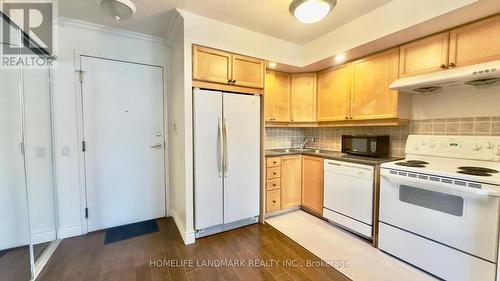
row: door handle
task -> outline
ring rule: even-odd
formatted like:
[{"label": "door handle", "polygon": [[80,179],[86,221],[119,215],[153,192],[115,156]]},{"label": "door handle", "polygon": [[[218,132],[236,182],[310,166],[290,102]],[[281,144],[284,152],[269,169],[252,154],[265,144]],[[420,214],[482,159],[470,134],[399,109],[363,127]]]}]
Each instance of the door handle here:
[{"label": "door handle", "polygon": [[229,176],[228,175],[228,152],[227,145],[228,147],[227,132],[227,121],[224,117],[223,122],[223,169],[225,177]]},{"label": "door handle", "polygon": [[162,144],[161,143],[157,143],[152,145],[151,144],[150,148],[158,148],[162,147]]},{"label": "door handle", "polygon": [[223,155],[222,156],[223,150],[222,131],[222,123],[221,118],[218,118],[218,127],[217,144],[218,148],[217,155],[217,159],[218,173],[219,177],[222,177]]}]

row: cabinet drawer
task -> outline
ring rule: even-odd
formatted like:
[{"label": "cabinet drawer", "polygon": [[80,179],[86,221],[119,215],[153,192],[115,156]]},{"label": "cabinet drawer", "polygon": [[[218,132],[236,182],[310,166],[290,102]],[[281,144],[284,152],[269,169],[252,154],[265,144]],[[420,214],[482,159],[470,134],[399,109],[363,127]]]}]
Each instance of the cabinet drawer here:
[{"label": "cabinet drawer", "polygon": [[266,178],[269,179],[280,178],[281,174],[281,168],[279,167],[276,167],[272,168],[267,168]]},{"label": "cabinet drawer", "polygon": [[270,191],[271,190],[279,189],[280,187],[280,182],[281,182],[280,178],[276,178],[276,179],[267,180],[266,185],[266,190]]},{"label": "cabinet drawer", "polygon": [[279,157],[275,157],[271,158],[267,158],[266,165],[266,167],[270,168],[273,167],[280,167],[281,165],[281,158]]},{"label": "cabinet drawer", "polygon": [[268,191],[266,195],[266,212],[271,212],[275,211],[280,210],[280,190],[276,190],[272,191]]}]

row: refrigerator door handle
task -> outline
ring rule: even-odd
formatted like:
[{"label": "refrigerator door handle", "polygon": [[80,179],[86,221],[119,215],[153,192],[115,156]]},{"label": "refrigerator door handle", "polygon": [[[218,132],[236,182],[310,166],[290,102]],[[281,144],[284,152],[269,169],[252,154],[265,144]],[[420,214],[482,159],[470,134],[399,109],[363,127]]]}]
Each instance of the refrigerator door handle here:
[{"label": "refrigerator door handle", "polygon": [[223,158],[223,154],[222,156],[223,150],[222,131],[222,122],[221,118],[218,118],[218,123],[217,142],[217,161],[218,171],[219,177],[222,177],[223,171],[222,172],[223,166],[223,162],[222,164]]},{"label": "refrigerator door handle", "polygon": [[227,135],[227,121],[224,117],[223,119],[223,162],[223,166],[224,176],[227,177],[228,175],[228,147],[227,149],[228,144]]}]

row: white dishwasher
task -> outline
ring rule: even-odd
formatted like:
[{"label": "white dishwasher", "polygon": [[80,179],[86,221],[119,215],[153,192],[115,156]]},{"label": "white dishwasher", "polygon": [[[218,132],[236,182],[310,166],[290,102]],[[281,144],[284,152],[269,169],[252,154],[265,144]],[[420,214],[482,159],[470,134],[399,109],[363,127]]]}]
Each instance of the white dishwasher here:
[{"label": "white dishwasher", "polygon": [[373,203],[374,181],[374,166],[365,165],[334,160],[324,160],[324,208],[323,216],[330,221],[342,227],[352,231],[367,238],[372,238],[373,224]]}]

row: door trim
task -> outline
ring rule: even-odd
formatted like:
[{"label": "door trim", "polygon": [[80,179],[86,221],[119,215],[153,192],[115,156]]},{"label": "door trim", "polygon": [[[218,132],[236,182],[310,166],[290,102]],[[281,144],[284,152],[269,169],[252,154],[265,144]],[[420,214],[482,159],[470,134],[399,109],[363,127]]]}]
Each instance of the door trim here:
[{"label": "door trim", "polygon": [[168,127],[165,126],[168,124],[168,111],[166,95],[167,93],[165,74],[166,65],[157,65],[108,57],[97,56],[82,52],[78,50],[74,50],[74,72],[75,98],[76,104],[77,126],[77,141],[76,145],[77,151],[79,173],[80,207],[81,233],[83,235],[88,233],[88,221],[86,217],[85,210],[87,207],[87,196],[86,173],[85,154],[82,150],[82,142],[85,138],[84,129],[83,91],[83,89],[80,79],[81,61],[83,57],[132,64],[155,67],[160,68],[162,73],[162,104],[163,114],[162,124],[164,133],[163,134],[164,151],[163,162],[164,164],[163,179],[165,191],[165,217],[171,216],[170,205],[169,168],[169,147],[167,133],[168,135]]}]

